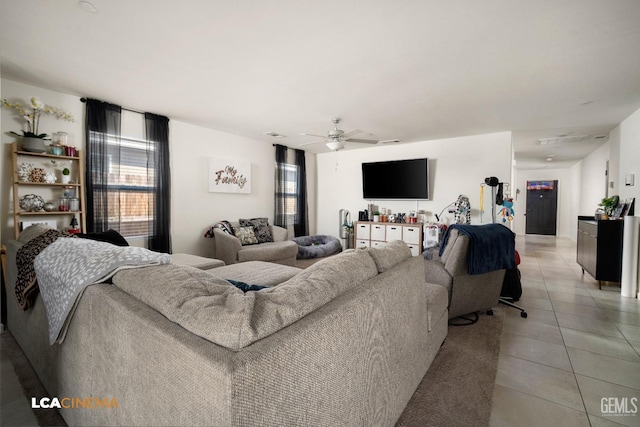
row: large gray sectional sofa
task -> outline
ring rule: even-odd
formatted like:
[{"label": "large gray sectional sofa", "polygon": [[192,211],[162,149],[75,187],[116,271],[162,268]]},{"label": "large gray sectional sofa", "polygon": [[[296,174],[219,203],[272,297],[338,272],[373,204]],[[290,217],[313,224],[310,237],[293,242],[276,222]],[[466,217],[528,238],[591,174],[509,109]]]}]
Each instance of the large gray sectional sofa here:
[{"label": "large gray sectional sofa", "polygon": [[[63,343],[49,346],[44,305],[39,296],[31,310],[20,311],[12,299],[8,301],[8,326],[51,396],[117,400],[118,407],[61,409],[61,413],[69,425],[346,426],[390,426],[396,422],[429,367],[447,333],[447,292],[443,286],[424,283],[424,259],[414,256],[403,242],[394,242],[379,248],[350,250],[317,263],[305,270],[257,261],[205,270],[172,264],[119,271],[113,278],[113,284],[90,285],[81,297]],[[15,254],[23,242],[9,241],[7,247],[9,297],[16,278]],[[224,279],[234,279],[277,286],[246,294]]]}]

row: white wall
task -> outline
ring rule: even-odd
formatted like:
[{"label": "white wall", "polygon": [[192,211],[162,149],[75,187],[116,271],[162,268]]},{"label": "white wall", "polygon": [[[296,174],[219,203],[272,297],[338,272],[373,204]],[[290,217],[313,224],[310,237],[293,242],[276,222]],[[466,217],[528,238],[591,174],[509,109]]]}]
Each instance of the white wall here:
[{"label": "white wall", "polygon": [[[439,214],[448,204],[455,202],[460,193],[469,196],[472,209],[472,223],[480,224],[479,208],[480,185],[486,177],[495,176],[506,183],[511,177],[511,132],[498,133],[394,145],[375,146],[370,148],[317,154],[317,165],[318,233],[337,236],[339,232],[339,209],[344,208],[350,210],[352,220],[357,220],[358,211],[366,209],[369,201],[363,199],[362,190],[361,163],[367,162],[425,157],[429,158],[431,193],[431,201],[373,201],[380,207],[390,208],[394,213],[416,210],[425,210],[429,220],[435,220],[434,214]],[[485,214],[484,221],[489,223],[489,214]],[[487,203],[484,210],[491,211]]]},{"label": "white wall", "polygon": [[610,153],[609,156],[610,163],[609,164],[609,180],[610,184],[608,188],[608,196],[612,196],[619,193],[620,189],[620,183],[619,179],[620,173],[620,159],[622,155],[620,143],[620,127],[619,125],[609,132]]},{"label": "white wall", "polygon": [[[632,114],[619,125],[620,139],[620,162],[618,183],[620,183],[619,190],[619,194],[622,199],[627,198],[636,197],[635,215],[639,215],[640,211],[637,204],[640,203],[640,109]],[[630,173],[635,174],[635,186],[625,186],[625,176]]]},{"label": "white wall", "polygon": [[[80,102],[79,97],[20,83],[2,78],[0,83],[2,96],[12,102],[28,103],[31,97],[39,97],[45,104],[61,108],[72,115],[76,121],[70,122],[56,119],[53,115],[42,115],[38,132],[50,135],[54,132],[65,131],[69,134],[69,144],[84,149],[84,105]],[[1,112],[2,132],[0,136],[2,155],[2,174],[0,178],[0,220],[2,231],[1,238],[3,243],[14,237],[13,214],[12,175],[11,156],[11,144],[17,139],[7,133],[11,131],[18,132],[23,129],[24,121],[15,111],[2,107]],[[58,226],[67,225],[62,224],[63,220],[59,219]],[[38,189],[34,189],[34,193],[38,193]],[[43,198],[48,195],[43,193]],[[52,166],[49,170],[53,170]]]},{"label": "white wall", "polygon": [[[172,194],[172,236],[174,253],[184,252],[206,256],[214,256],[212,240],[203,238],[203,234],[209,226],[220,220],[233,220],[264,216],[272,223],[274,211],[274,184],[275,150],[271,144],[172,120],[170,125]],[[249,161],[252,165],[251,194],[208,193],[208,157],[216,157]],[[309,219],[312,234],[315,229],[315,154],[306,153],[308,181]]]},{"label": "white wall", "polygon": [[[592,215],[601,200],[606,194],[604,184],[605,180],[604,175],[606,160],[609,160],[609,180],[611,184],[608,189],[608,196],[619,195],[622,199],[636,197],[636,216],[640,213],[637,208],[637,204],[640,199],[640,143],[640,110],[637,110],[609,132],[609,141],[582,160],[583,172],[581,176],[581,184],[579,190],[581,195],[579,215]],[[636,184],[632,186],[625,186],[625,176],[631,173],[636,174]]]},{"label": "white wall", "polygon": [[[606,162],[610,161],[610,169],[614,162],[610,160],[611,142],[610,140],[604,144],[593,152],[579,163],[581,165],[580,186],[578,193],[580,196],[577,202],[579,207],[578,214],[585,216],[593,215],[602,199],[606,197],[607,176],[605,176],[606,172]],[[617,181],[616,177],[613,181]],[[608,191],[613,191],[613,188]]]},{"label": "white wall", "polygon": [[[204,255],[212,255],[212,242],[202,236],[209,226],[220,219],[235,220],[242,217],[267,216],[272,221],[274,208],[273,197],[275,151],[271,143],[250,139],[181,122],[170,118],[170,153],[172,188],[172,221],[171,228],[173,251]],[[84,150],[84,106],[79,97],[16,82],[2,78],[1,85],[2,96],[12,101],[28,102],[34,95],[47,104],[59,107],[75,116],[75,122],[71,123],[44,116],[41,121],[40,130],[49,134],[58,131],[68,131],[70,143]],[[208,174],[208,157],[217,157],[246,160],[252,162],[252,193],[247,195],[239,194],[209,193],[207,184]],[[2,242],[13,238],[13,225],[11,173],[11,143],[16,139],[5,133],[11,130],[20,131],[22,123],[16,114],[3,108],[1,114],[3,133],[1,137],[2,159],[0,182],[0,214]],[[315,233],[315,154],[307,153],[308,192],[310,231]],[[128,128],[130,136],[139,136],[141,129],[128,127],[128,112],[123,117],[123,132]]]}]

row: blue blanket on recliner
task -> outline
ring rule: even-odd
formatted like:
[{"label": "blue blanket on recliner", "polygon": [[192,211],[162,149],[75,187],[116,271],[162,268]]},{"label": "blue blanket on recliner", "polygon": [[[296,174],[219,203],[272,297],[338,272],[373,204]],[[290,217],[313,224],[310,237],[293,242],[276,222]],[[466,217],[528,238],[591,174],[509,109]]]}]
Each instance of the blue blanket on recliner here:
[{"label": "blue blanket on recliner", "polygon": [[461,233],[469,237],[470,241],[468,255],[468,274],[480,274],[502,269],[512,269],[516,267],[515,260],[515,234],[506,227],[500,224],[468,225],[455,224],[449,227],[443,239],[440,249],[440,255],[442,255],[448,239],[451,230],[456,229]]}]

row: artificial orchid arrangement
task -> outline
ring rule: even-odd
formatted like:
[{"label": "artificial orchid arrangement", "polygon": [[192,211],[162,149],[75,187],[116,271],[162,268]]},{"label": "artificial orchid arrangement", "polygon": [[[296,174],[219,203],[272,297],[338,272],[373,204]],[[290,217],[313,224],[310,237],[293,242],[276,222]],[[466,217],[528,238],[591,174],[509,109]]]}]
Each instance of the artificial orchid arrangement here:
[{"label": "artificial orchid arrangement", "polygon": [[9,132],[12,134],[21,137],[29,137],[43,139],[49,139],[46,133],[38,133],[40,117],[43,114],[55,115],[59,119],[72,122],[75,120],[72,115],[59,108],[46,105],[38,97],[31,97],[29,106],[18,103],[12,103],[4,98],[0,100],[0,106],[14,110],[26,120],[27,124],[27,130],[23,130],[21,135],[15,132]]}]

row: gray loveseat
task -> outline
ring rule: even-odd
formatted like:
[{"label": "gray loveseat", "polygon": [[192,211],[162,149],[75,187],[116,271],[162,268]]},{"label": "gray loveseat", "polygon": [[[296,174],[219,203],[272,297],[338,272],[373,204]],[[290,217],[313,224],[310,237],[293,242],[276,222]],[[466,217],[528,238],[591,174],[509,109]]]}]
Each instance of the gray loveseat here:
[{"label": "gray loveseat", "polygon": [[[79,301],[63,343],[49,346],[44,306],[39,296],[30,311],[20,311],[10,299],[7,324],[51,396],[116,399],[119,407],[61,409],[62,415],[70,425],[184,425],[239,426],[275,425],[290,426],[360,425],[391,426],[396,422],[431,363],[447,333],[447,296],[444,287],[424,283],[424,259],[412,256],[408,247],[400,241],[382,247],[348,251],[321,261],[304,270],[270,264],[257,276],[270,283],[269,275],[280,274],[290,278],[273,287],[246,294],[225,280],[241,274],[243,263],[206,271],[172,264],[119,271],[113,278],[114,283],[89,286]],[[15,254],[22,243],[8,241],[8,278],[10,294],[16,277]],[[248,269],[268,265],[260,262],[245,263]]]},{"label": "gray loveseat", "polygon": [[[296,243],[288,239],[288,231],[284,228],[273,225],[269,225],[274,241],[248,245],[243,246],[238,238],[219,229],[214,229],[213,232],[215,251],[214,257],[223,261],[228,265],[240,262],[253,261],[266,261],[286,265],[295,266],[298,247]],[[232,226],[237,227],[240,225],[236,222],[231,222]]]}]

